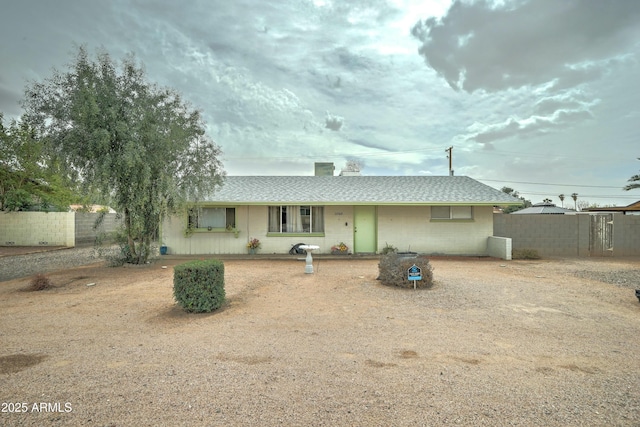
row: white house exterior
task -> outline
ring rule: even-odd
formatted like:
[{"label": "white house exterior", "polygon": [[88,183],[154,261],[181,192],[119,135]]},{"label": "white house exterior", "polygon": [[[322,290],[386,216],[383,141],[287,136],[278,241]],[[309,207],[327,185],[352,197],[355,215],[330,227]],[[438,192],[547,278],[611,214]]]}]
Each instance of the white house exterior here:
[{"label": "white house exterior", "polygon": [[185,214],[168,218],[162,226],[161,239],[170,254],[246,254],[248,240],[255,237],[261,241],[260,254],[285,254],[297,243],[313,244],[321,248],[314,253],[326,254],[331,252],[331,247],[343,241],[349,248],[349,252],[357,254],[378,253],[388,244],[401,250],[430,254],[469,255],[480,256],[487,255],[489,237],[493,236],[493,206],[520,204],[520,200],[466,176],[227,176],[223,185],[209,198],[201,202],[191,216]]}]

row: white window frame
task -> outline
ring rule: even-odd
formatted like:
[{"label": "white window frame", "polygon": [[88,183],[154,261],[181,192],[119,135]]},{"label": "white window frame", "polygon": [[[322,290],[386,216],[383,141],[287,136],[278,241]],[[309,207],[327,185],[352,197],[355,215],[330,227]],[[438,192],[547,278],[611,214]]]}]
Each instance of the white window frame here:
[{"label": "white window frame", "polygon": [[[452,221],[468,221],[474,219],[473,214],[473,206],[467,205],[453,205],[451,206],[431,206],[431,220]],[[445,213],[445,208],[449,212]]]},{"label": "white window frame", "polygon": [[[188,214],[188,225],[195,230],[221,231],[236,228],[236,207],[203,206],[195,208]],[[208,216],[212,220],[210,221],[205,220]],[[216,213],[221,217],[215,218]]]},{"label": "white window frame", "polygon": [[[291,235],[294,234],[324,234],[325,223],[324,218],[324,206],[304,205],[274,205],[268,207],[268,233],[273,234]],[[293,225],[288,218],[287,211],[295,207],[299,213],[297,220],[298,224],[298,230],[287,231],[288,225]],[[321,221],[320,230],[314,229],[314,224],[318,218],[314,218],[314,210],[316,215],[322,215]],[[277,211],[278,218],[271,217]]]}]

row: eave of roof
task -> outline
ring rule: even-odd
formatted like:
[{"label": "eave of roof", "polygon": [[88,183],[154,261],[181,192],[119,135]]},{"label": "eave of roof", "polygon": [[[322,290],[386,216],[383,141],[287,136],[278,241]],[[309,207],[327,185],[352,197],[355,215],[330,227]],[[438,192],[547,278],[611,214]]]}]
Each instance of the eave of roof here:
[{"label": "eave of roof", "polygon": [[502,205],[519,205],[523,201],[466,176],[320,176],[227,176],[224,184],[202,202],[211,205],[286,205],[405,205],[409,206],[432,205],[481,205],[485,206]]}]

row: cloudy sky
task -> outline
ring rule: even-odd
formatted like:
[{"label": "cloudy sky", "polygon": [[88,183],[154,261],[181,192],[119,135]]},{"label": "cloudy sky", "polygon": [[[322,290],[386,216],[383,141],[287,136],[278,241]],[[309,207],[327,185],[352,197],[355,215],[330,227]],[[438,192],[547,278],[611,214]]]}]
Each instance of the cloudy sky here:
[{"label": "cloudy sky", "polygon": [[149,81],[176,89],[205,116],[210,137],[222,148],[224,166],[229,175],[313,175],[313,162],[334,162],[337,173],[349,159],[362,163],[364,175],[446,175],[450,172],[446,149],[453,146],[452,164],[456,175],[468,175],[496,188],[510,186],[535,203],[549,197],[560,206],[559,194],[579,193],[578,200],[605,205],[626,205],[640,199],[640,192],[620,190],[640,169],[640,33],[640,2],[629,0],[514,0],[486,1],[416,0],[248,0],[136,1],[25,0],[3,4],[0,21],[0,109],[7,118],[21,115],[20,101],[26,82],[48,78],[53,68],[66,69],[78,45],[85,44],[91,53],[103,47],[117,60],[132,52],[143,65]]}]

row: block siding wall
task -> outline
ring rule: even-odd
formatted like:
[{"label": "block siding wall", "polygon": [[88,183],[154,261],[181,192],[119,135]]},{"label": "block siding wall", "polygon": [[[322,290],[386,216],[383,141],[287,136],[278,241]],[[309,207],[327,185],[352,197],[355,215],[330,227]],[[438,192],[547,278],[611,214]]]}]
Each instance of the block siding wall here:
[{"label": "block siding wall", "polygon": [[492,207],[477,206],[473,208],[473,220],[467,221],[431,221],[431,210],[429,206],[413,207],[391,206],[383,206],[378,209],[378,227],[379,233],[378,248],[379,252],[386,244],[393,245],[401,251],[411,251],[429,254],[442,254],[483,256],[487,254],[487,238],[493,234],[493,226]]},{"label": "block siding wall", "polygon": [[[354,210],[352,206],[325,206],[325,236],[308,236],[268,235],[268,206],[237,206],[236,211],[236,227],[241,231],[237,239],[233,233],[217,232],[194,232],[190,238],[184,238],[183,234],[186,218],[170,217],[162,226],[162,243],[167,246],[169,254],[240,254],[247,253],[246,244],[250,238],[258,238],[262,244],[259,254],[286,254],[293,245],[299,243],[318,245],[320,254],[329,254],[333,245],[343,242],[352,250],[354,245]],[[473,221],[431,222],[429,207],[399,206],[380,206],[377,211],[377,251],[381,251],[387,243],[396,247],[402,251],[412,251],[435,254],[475,255],[482,256],[487,254],[487,238],[492,235],[493,229],[492,207],[474,207],[474,217]]]},{"label": "block siding wall", "polygon": [[0,245],[7,246],[60,246],[73,247],[75,244],[75,235],[74,212],[8,212],[6,213],[0,213]]},{"label": "block siding wall", "polygon": [[252,238],[258,238],[262,245],[258,252],[262,254],[287,254],[291,247],[299,242],[321,246],[317,253],[330,253],[330,247],[343,241],[349,248],[353,248],[353,207],[333,206],[326,206],[324,211],[325,219],[325,231],[324,236],[290,236],[285,234],[280,236],[268,236],[268,206],[236,206],[236,227],[240,232],[238,237],[229,232],[195,232],[186,239],[183,234],[187,219],[176,216],[167,219],[163,224],[161,242],[167,246],[169,254],[242,254],[247,253],[246,243]]}]

